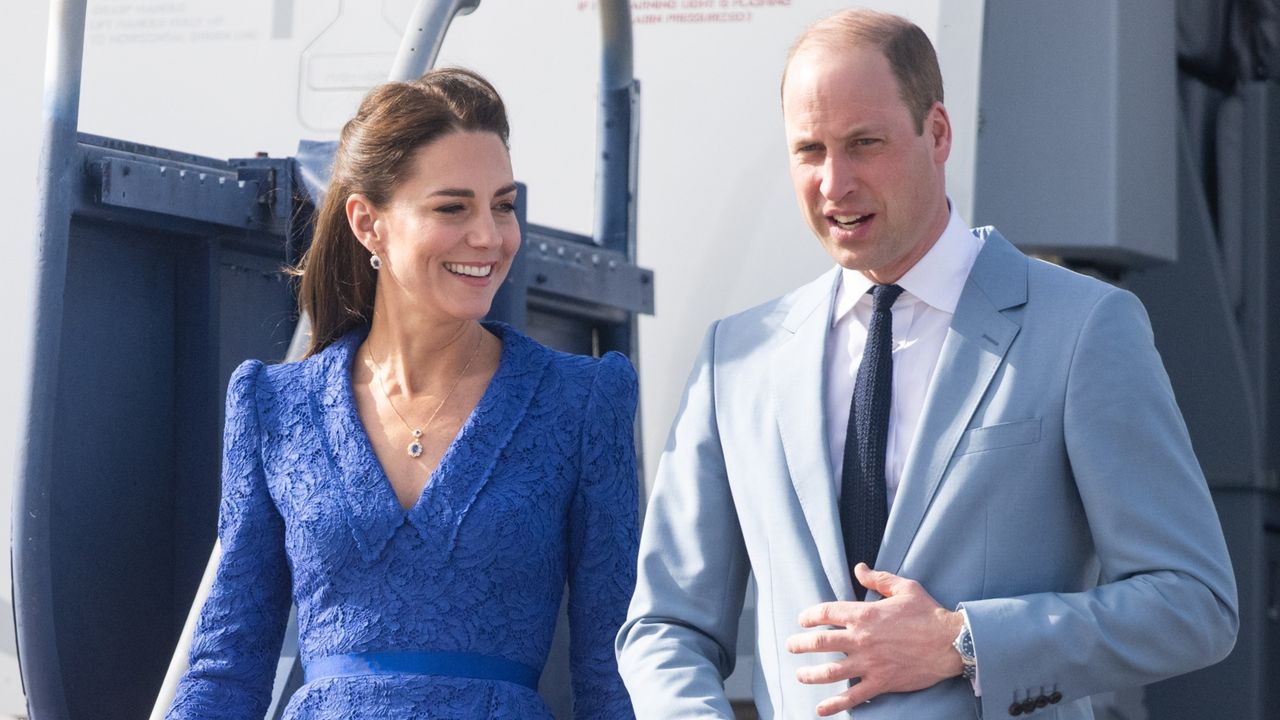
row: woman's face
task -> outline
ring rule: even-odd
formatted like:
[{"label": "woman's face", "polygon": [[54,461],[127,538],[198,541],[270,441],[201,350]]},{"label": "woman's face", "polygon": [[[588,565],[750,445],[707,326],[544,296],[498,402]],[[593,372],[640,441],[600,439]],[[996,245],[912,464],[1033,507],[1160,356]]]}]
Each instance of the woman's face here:
[{"label": "woman's face", "polygon": [[[387,203],[377,209],[357,194],[348,201],[348,214],[357,235],[369,250],[378,254],[383,264],[378,273],[378,294],[384,302],[395,304],[388,310],[410,309],[438,321],[477,320],[485,316],[521,242],[515,210],[516,190],[508,151],[498,136],[488,132],[452,132],[413,152],[408,165],[408,172]],[[363,220],[359,208],[353,213],[352,202],[367,204],[367,217]]]}]

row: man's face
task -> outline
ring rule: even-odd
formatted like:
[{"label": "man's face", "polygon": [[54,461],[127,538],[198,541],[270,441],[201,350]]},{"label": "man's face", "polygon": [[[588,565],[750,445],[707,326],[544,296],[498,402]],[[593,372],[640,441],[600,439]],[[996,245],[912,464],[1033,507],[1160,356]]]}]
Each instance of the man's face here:
[{"label": "man's face", "polygon": [[874,47],[835,50],[812,46],[795,55],[787,71],[783,106],[792,177],[800,207],[810,227],[834,260],[843,267],[861,271],[876,282],[893,283],[928,251],[946,226],[949,218],[944,185],[944,165],[950,150],[951,130],[945,108],[937,102],[925,117],[923,133],[917,134],[915,121],[899,93],[899,86],[886,58]]}]

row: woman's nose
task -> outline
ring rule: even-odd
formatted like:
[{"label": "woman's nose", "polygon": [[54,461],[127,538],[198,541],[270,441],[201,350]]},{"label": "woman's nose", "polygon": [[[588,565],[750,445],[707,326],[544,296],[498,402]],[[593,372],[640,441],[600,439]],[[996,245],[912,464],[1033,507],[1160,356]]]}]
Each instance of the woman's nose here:
[{"label": "woman's nose", "polygon": [[474,247],[481,248],[495,247],[501,243],[501,233],[494,218],[487,214],[483,214],[468,233],[468,243]]}]

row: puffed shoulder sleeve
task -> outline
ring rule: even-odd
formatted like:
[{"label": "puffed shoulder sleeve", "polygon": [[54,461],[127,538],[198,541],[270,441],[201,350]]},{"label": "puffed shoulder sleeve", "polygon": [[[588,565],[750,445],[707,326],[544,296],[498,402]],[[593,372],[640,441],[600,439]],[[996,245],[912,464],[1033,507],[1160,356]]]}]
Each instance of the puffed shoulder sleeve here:
[{"label": "puffed shoulder sleeve", "polygon": [[636,372],[625,356],[611,351],[598,362],[586,410],[580,449],[580,476],[571,509],[569,545],[569,604],[571,662],[575,718],[610,720],[633,717],[630,701],[617,669],[613,648],[614,637],[624,620],[635,581],[638,534],[638,480],[636,468],[634,426],[638,392]]},{"label": "puffed shoulder sleeve", "polygon": [[211,592],[203,607],[194,634],[188,671],[183,678],[167,717],[172,720],[250,718],[261,720],[267,709],[290,602],[290,577],[285,554],[282,519],[268,492],[262,464],[257,382],[263,365],[257,361],[247,361],[234,372],[228,388],[222,464],[222,492],[218,530],[222,551]]}]

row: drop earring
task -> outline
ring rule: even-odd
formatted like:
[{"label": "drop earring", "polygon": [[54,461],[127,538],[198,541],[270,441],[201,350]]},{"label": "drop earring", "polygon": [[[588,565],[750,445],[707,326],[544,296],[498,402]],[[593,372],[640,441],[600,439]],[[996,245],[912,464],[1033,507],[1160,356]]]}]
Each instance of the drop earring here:
[{"label": "drop earring", "polygon": [[369,261],[370,265],[375,271],[380,270],[382,266],[382,262],[379,256],[375,253],[370,255]]}]

